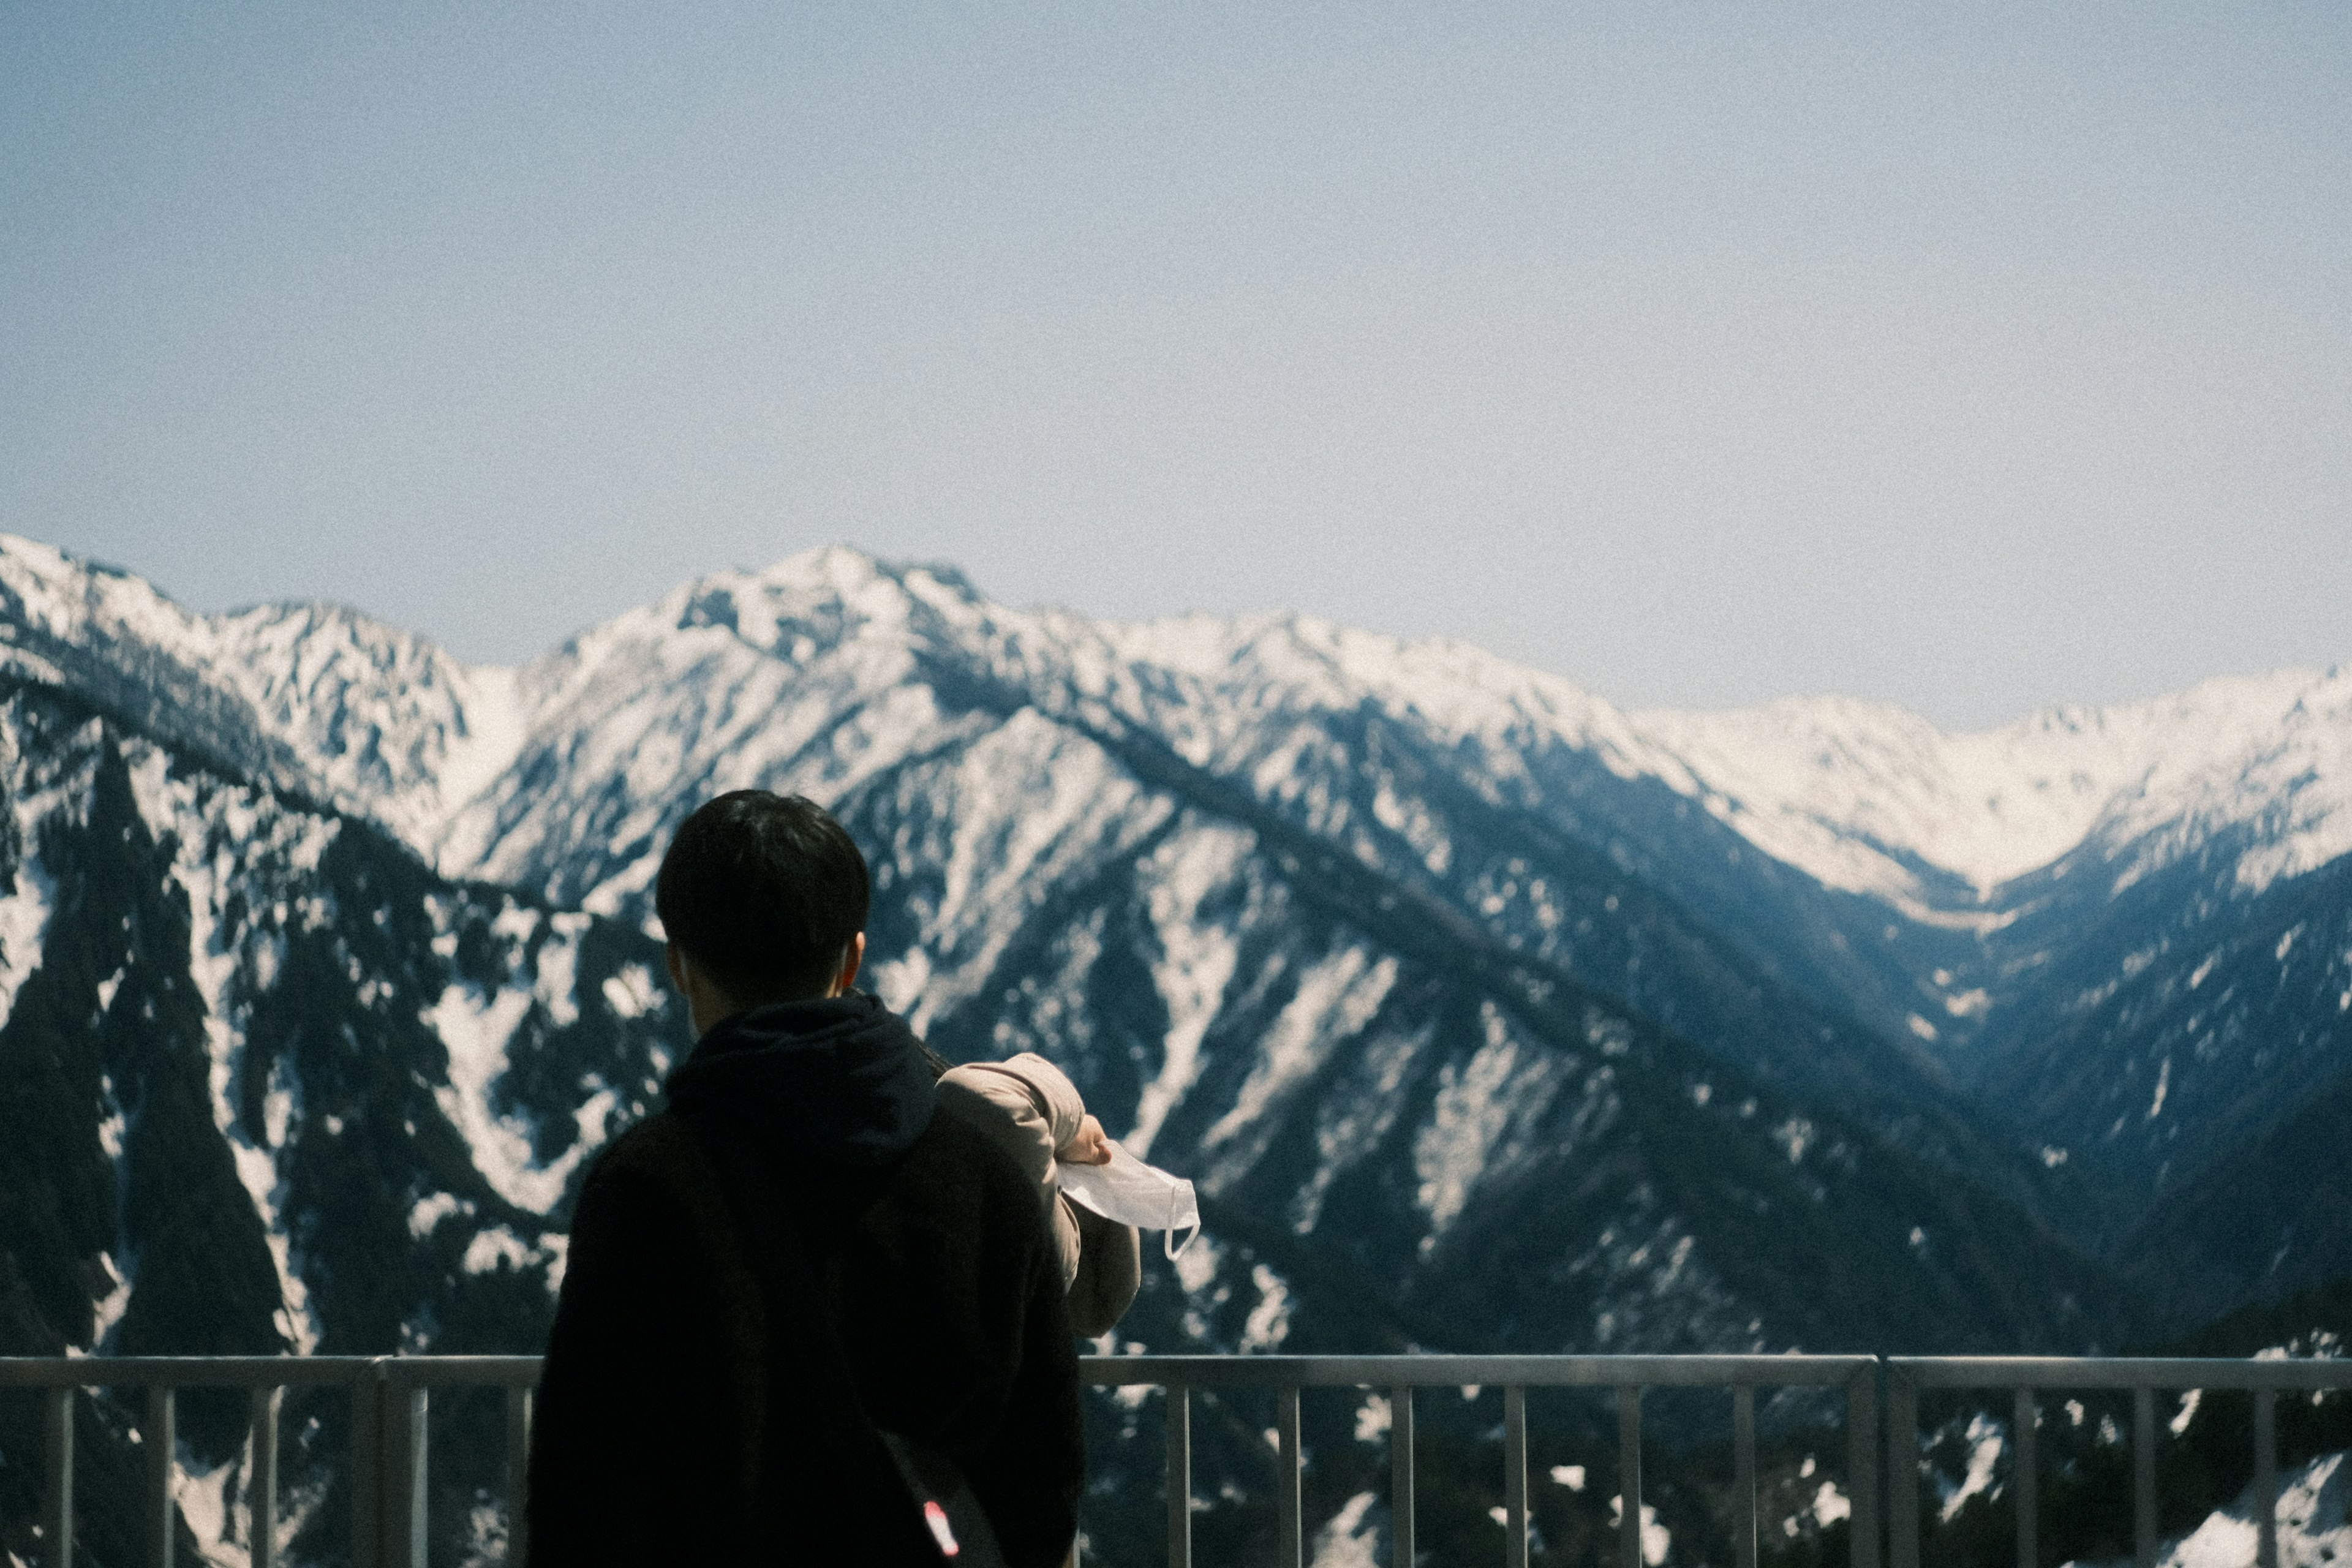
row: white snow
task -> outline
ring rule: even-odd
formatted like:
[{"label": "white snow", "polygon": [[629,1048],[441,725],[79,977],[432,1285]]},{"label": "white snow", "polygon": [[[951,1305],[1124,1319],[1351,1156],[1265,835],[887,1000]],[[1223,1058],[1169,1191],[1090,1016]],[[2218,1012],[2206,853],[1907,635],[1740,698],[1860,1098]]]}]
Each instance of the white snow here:
[{"label": "white snow", "polygon": [[0,1027],[5,1026],[22,984],[39,964],[55,892],[54,882],[41,864],[30,826],[38,819],[33,803],[20,799],[13,802],[22,857],[7,895],[0,898]]},{"label": "white snow", "polygon": [[1482,1004],[1483,1044],[1466,1063],[1448,1062],[1442,1069],[1428,1121],[1416,1134],[1413,1148],[1417,1203],[1429,1216],[1431,1231],[1423,1243],[1425,1251],[1464,1210],[1476,1184],[1506,1173],[1531,1147],[1533,1131],[1549,1107],[1563,1078],[1559,1058],[1538,1047],[1522,1047],[1501,1010],[1491,1002]]},{"label": "white snow", "polygon": [[[1265,1127],[1268,1110],[1286,1099],[1322,1065],[1337,1044],[1360,1033],[1377,1012],[1397,976],[1397,961],[1392,954],[1373,960],[1366,948],[1351,945],[1323,957],[1300,975],[1295,992],[1259,1046],[1258,1057],[1230,1108],[1202,1136],[1202,1150],[1213,1150],[1251,1128]],[[1202,1184],[1212,1194],[1242,1173],[1222,1162]]]},{"label": "white snow", "polygon": [[[1669,1528],[1656,1522],[1656,1509],[1646,1502],[1640,1507],[1640,1533],[1642,1558],[1648,1568],[1660,1568],[1666,1561],[1671,1548],[1671,1535]],[[1621,1494],[1612,1496],[1610,1502],[1612,1511],[1611,1529],[1621,1528],[1624,1521],[1623,1500]]]},{"label": "white snow", "polygon": [[186,1444],[181,1443],[171,1470],[168,1489],[209,1563],[226,1568],[249,1561],[249,1549],[244,1544],[248,1510],[235,1498],[243,1467],[237,1458],[226,1459],[207,1470],[192,1466]]},{"label": "white snow", "polygon": [[2002,1425],[1981,1413],[1973,1415],[1964,1436],[1969,1450],[1965,1473],[1958,1484],[1944,1493],[1939,1515],[1946,1523],[1953,1520],[1970,1498],[1979,1494],[1997,1497],[2000,1489],[1993,1484],[1993,1476],[2006,1443]]},{"label": "white snow", "polygon": [[1140,1095],[1133,1130],[1121,1140],[1139,1158],[1146,1157],[1159,1130],[1192,1085],[1201,1068],[1201,1046],[1223,1003],[1239,959],[1239,932],[1203,917],[1202,904],[1213,892],[1227,885],[1255,845],[1255,836],[1240,829],[1201,826],[1188,819],[1151,854],[1143,882],[1147,910],[1160,948],[1151,973],[1170,1017],[1159,1071]]},{"label": "white snow", "polygon": [[624,1020],[637,1017],[654,1009],[659,1001],[659,985],[649,968],[644,964],[631,963],[605,980],[601,988],[603,997],[614,1014]]},{"label": "white snow", "polygon": [[510,987],[488,997],[469,983],[450,985],[424,1019],[443,1040],[449,1056],[449,1083],[435,1088],[436,1099],[466,1138],[478,1168],[499,1194],[530,1212],[546,1214],[560,1200],[572,1168],[593,1151],[584,1138],[548,1165],[538,1165],[531,1155],[530,1128],[517,1121],[494,1115],[489,1103],[489,1088],[508,1068],[507,1045],[533,1000],[530,992]]},{"label": "white snow", "polygon": [[1179,1255],[1174,1265],[1181,1286],[1188,1294],[1196,1294],[1207,1289],[1215,1279],[1223,1259],[1223,1250],[1213,1237],[1204,1230]]},{"label": "white snow", "polygon": [[[1997,887],[2088,843],[2114,856],[2125,881],[2239,823],[2268,825],[2236,872],[2250,891],[2352,852],[2352,671],[2296,669],[2213,680],[2167,697],[2104,709],[2055,708],[1984,733],[1948,735],[1904,710],[1837,697],[1801,698],[1733,712],[1623,711],[1563,680],[1446,640],[1403,642],[1298,616],[1183,617],[1145,625],[1095,623],[1059,611],[1013,611],[923,568],[898,571],[838,546],[688,584],[520,669],[465,667],[429,643],[343,610],[283,605],[216,617],[193,616],[136,579],[93,572],[47,546],[0,536],[0,579],[26,596],[27,626],[75,646],[128,644],[243,706],[341,803],[372,813],[452,871],[505,878],[562,858],[584,803],[620,788],[635,808],[596,830],[614,850],[658,834],[679,790],[760,783],[829,797],[947,738],[957,726],[911,679],[923,648],[960,657],[1031,699],[1011,724],[1086,718],[1141,725],[1193,763],[1244,782],[1336,834],[1351,812],[1320,774],[1348,759],[1325,751],[1318,718],[1370,709],[1465,760],[1459,781],[1497,801],[1534,790],[1528,759],[1556,747],[1586,752],[1620,778],[1656,778],[1773,854],[1833,887],[1876,894],[1926,921],[1982,928],[2006,917],[1985,901]],[[1376,788],[1369,815],[1441,873],[1452,856],[1444,827],[1418,802]],[[606,865],[588,903],[606,910],[643,892],[655,854]],[[511,799],[516,765],[530,748],[560,767],[543,799]],[[1952,877],[1965,895],[1931,884],[1906,858]]]},{"label": "white snow", "polygon": [[[1991,732],[1948,737],[1903,710],[1834,698],[1796,699],[1736,713],[1639,713],[1630,722],[1688,772],[1696,796],[1755,844],[1835,887],[1881,895],[1915,913],[1930,910],[1930,890],[1893,856],[1905,851],[1958,878],[1981,896],[2091,840],[2118,847],[2177,827],[2174,840],[2150,846],[2158,857],[2181,854],[2217,829],[2285,807],[2284,834],[2246,858],[2238,876],[2252,890],[2352,850],[2352,669],[2215,679],[2177,695],[2105,710],[2052,709]],[[1672,785],[1674,769],[1653,769]]]},{"label": "white snow", "polygon": [[1286,1284],[1268,1267],[1263,1263],[1253,1265],[1252,1281],[1260,1297],[1248,1314],[1238,1350],[1243,1353],[1274,1350],[1286,1338],[1293,1307]]},{"label": "white snow", "polygon": [[421,1198],[411,1208],[407,1222],[408,1234],[420,1240],[430,1236],[443,1219],[471,1207],[465,1201],[445,1192],[436,1192]]},{"label": "white snow", "polygon": [[464,1271],[471,1276],[488,1272],[502,1262],[517,1269],[525,1268],[533,1259],[532,1249],[508,1226],[501,1225],[485,1228],[471,1237],[462,1261]]},{"label": "white snow", "polygon": [[93,1303],[95,1321],[90,1350],[93,1353],[102,1353],[108,1349],[107,1339],[126,1312],[131,1290],[131,1282],[124,1270],[120,1270],[110,1252],[100,1252],[97,1261],[110,1283],[106,1293]]},{"label": "white snow", "polygon": [[[2324,1455],[2280,1477],[2275,1516],[2280,1568],[2316,1568],[2352,1560],[2352,1523],[2347,1523],[2347,1453]],[[2251,1485],[2233,1504],[2212,1514],[2190,1534],[2169,1545],[2159,1560],[2159,1568],[2249,1568],[2255,1561],[2258,1538]]]},{"label": "white snow", "polygon": [[1315,1536],[1310,1561],[1312,1568],[1378,1568],[1382,1560],[1377,1555],[1378,1531],[1367,1521],[1377,1495],[1370,1490],[1354,1494]]}]

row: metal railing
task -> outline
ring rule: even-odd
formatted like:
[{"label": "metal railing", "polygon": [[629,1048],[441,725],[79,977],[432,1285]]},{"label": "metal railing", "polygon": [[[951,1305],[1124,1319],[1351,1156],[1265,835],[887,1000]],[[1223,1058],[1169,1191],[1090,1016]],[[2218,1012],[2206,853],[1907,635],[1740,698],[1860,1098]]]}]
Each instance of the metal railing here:
[{"label": "metal railing", "polygon": [[2013,1496],[2017,1568],[2038,1568],[2038,1393],[2050,1390],[2130,1391],[2133,1394],[2133,1508],[2136,1568],[2156,1568],[2158,1549],[2154,1396],[2158,1391],[2211,1390],[2253,1392],[2253,1510],[2257,1533],[2256,1568],[2278,1568],[2276,1396],[2281,1390],[2352,1389],[2352,1360],[2017,1357],[1895,1357],[1885,1361],[1889,1485],[1887,1497],[1891,1568],[1919,1568],[1918,1487],[1895,1484],[1904,1454],[1918,1464],[1917,1390],[1927,1388],[1974,1391],[2007,1389],[2012,1394]]},{"label": "metal railing", "polygon": [[147,1470],[138,1529],[152,1568],[173,1568],[175,1513],[171,1484],[175,1453],[175,1392],[183,1388],[244,1388],[250,1394],[249,1542],[252,1568],[277,1568],[278,1459],[281,1401],[287,1388],[345,1388],[351,1399],[352,1473],[350,1535],[352,1568],[425,1567],[428,1391],[437,1387],[500,1387],[506,1390],[505,1479],[509,1502],[509,1558],[519,1563],[526,1554],[528,1463],[532,1390],[540,1375],[538,1357],[467,1356],[168,1357],[0,1358],[0,1388],[45,1390],[46,1491],[42,1511],[42,1568],[72,1563],[75,1519],[74,1403],[78,1390],[134,1387],[146,1392],[146,1415],[135,1427]]},{"label": "metal railing", "polygon": [[[1308,1387],[1352,1387],[1384,1393],[1391,1406],[1391,1563],[1410,1566],[1415,1551],[1414,1390],[1430,1387],[1497,1386],[1503,1393],[1506,1562],[1526,1568],[1529,1558],[1527,1394],[1530,1388],[1612,1389],[1619,1419],[1619,1568],[1643,1568],[1641,1494],[1642,1396],[1650,1388],[1722,1389],[1731,1396],[1737,1568],[1757,1568],[1756,1391],[1761,1387],[1844,1391],[1853,1568],[1880,1568],[1883,1530],[1890,1568],[1919,1568],[1918,1389],[2012,1391],[2018,1568],[2037,1568],[2035,1396],[2045,1389],[2128,1390],[2134,1394],[2134,1510],[2137,1568],[2156,1568],[2155,1392],[2194,1388],[2253,1392],[2258,1568],[2277,1568],[2275,1400],[2279,1390],[2352,1389],[2352,1361],[1886,1357],[1788,1354],[1615,1356],[1129,1356],[1080,1358],[1081,1379],[1094,1387],[1159,1387],[1164,1392],[1170,1568],[1192,1568],[1192,1393],[1196,1389],[1270,1389],[1276,1396],[1277,1552],[1284,1568],[1303,1568],[1299,1393]],[[137,1427],[148,1471],[140,1528],[155,1568],[172,1568],[173,1547],[174,1391],[190,1387],[244,1387],[250,1394],[249,1536],[253,1568],[276,1568],[278,1426],[286,1388],[345,1388],[351,1400],[353,1456],[350,1538],[353,1568],[425,1568],[430,1391],[438,1388],[501,1388],[506,1392],[505,1477],[510,1562],[524,1556],[534,1357],[448,1356],[320,1358],[0,1358],[0,1389],[44,1390],[47,1479],[41,1541],[43,1568],[71,1562],[74,1521],[74,1398],[80,1388],[143,1388],[147,1413]]]},{"label": "metal railing", "polygon": [[1522,1356],[1421,1354],[1370,1356],[1154,1356],[1084,1358],[1081,1376],[1094,1386],[1159,1386],[1167,1395],[1168,1533],[1170,1568],[1192,1568],[1190,1405],[1193,1388],[1270,1387],[1276,1392],[1277,1417],[1277,1554],[1283,1568],[1303,1568],[1305,1542],[1300,1491],[1299,1394],[1303,1387],[1355,1387],[1386,1392],[1390,1405],[1391,1563],[1412,1565],[1415,1550],[1413,1394],[1416,1387],[1498,1385],[1503,1392],[1506,1560],[1511,1568],[1526,1568],[1529,1558],[1526,1395],[1531,1386],[1613,1389],[1619,1426],[1619,1568],[1643,1568],[1641,1494],[1642,1394],[1648,1387],[1726,1388],[1732,1394],[1736,1494],[1745,1500],[1748,1528],[1736,1532],[1737,1568],[1757,1568],[1754,1392],[1760,1387],[1843,1387],[1847,1397],[1849,1487],[1854,1513],[1853,1568],[1878,1568],[1877,1363],[1870,1357],[1787,1355]]}]

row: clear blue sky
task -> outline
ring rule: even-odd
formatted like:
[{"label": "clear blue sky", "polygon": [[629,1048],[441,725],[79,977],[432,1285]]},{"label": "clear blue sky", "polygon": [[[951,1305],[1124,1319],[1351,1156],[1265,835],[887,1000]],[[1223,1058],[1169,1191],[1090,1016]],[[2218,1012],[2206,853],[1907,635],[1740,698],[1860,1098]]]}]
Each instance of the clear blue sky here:
[{"label": "clear blue sky", "polygon": [[1759,5],[1612,6],[321,6],[0,4],[0,526],[135,569],[197,607],[315,595],[347,601],[480,659],[515,660],[698,573],[843,540],[887,556],[952,559],[996,597],[1114,616],[1278,607],[1400,633],[1457,635],[1633,704],[1728,705],[1821,689],[1902,701],[1952,727],[1995,723],[2047,702],[2142,696],[2216,673],[2352,658],[2352,6]]}]

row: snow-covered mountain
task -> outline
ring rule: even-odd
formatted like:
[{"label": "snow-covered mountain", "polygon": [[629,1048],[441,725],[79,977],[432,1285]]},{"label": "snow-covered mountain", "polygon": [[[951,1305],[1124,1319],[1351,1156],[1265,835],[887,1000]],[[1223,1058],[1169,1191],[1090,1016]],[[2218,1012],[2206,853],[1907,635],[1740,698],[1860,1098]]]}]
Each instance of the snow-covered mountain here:
[{"label": "snow-covered mountain", "polygon": [[[0,538],[0,688],[11,837],[0,896],[0,1127],[32,1127],[0,1192],[0,1333],[11,1346],[530,1348],[543,1322],[571,1182],[599,1142],[651,1102],[682,1027],[657,984],[649,885],[672,826],[702,798],[743,784],[806,792],[842,815],[875,867],[874,984],[951,1057],[1041,1049],[1067,1067],[1116,1132],[1201,1184],[1211,1225],[1182,1269],[1155,1275],[1129,1328],[1154,1348],[2084,1348],[2146,1321],[2115,1269],[2199,1279],[2200,1309],[2352,1269],[2352,1238],[2292,1191],[2344,1083],[2352,941],[2352,679],[2341,671],[2214,682],[2176,699],[1948,738],[1902,711],[1823,698],[1736,714],[1636,713],[1456,643],[1404,643],[1289,616],[1118,626],[992,604],[956,573],[831,549],[687,585],[516,670],[483,669],[350,611],[309,605],[197,616],[133,577]],[[194,1207],[141,1208],[165,1170]],[[157,1267],[189,1235],[205,1266]]]}]

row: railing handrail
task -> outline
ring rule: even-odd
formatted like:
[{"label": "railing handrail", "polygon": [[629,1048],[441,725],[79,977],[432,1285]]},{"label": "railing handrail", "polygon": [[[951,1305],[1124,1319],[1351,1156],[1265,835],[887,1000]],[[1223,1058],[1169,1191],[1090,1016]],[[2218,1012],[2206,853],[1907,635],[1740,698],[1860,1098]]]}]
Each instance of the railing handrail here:
[{"label": "railing handrail", "polygon": [[2352,1377],[2352,1360],[2326,1357],[2209,1358],[1937,1356],[1885,1358],[1889,1371],[1908,1376],[1916,1386],[1944,1388],[2155,1389],[2311,1390],[2339,1386]]},{"label": "railing handrail", "polygon": [[1556,1355],[1407,1353],[1363,1355],[1190,1355],[1147,1354],[1080,1357],[1081,1379],[1093,1386],[1160,1385],[1178,1382],[1192,1386],[1438,1387],[1469,1385],[1610,1388],[1627,1386],[1834,1386],[1877,1364],[1873,1356],[1801,1354],[1569,1354]]},{"label": "railing handrail", "polygon": [[[1732,1393],[1736,1480],[1748,1528],[1734,1531],[1738,1568],[1756,1568],[1755,1391],[1759,1387],[1843,1387],[1846,1395],[1852,1568],[1880,1568],[1882,1519],[1890,1568],[1919,1568],[1917,1392],[1923,1388],[2012,1390],[2018,1568],[2036,1568],[2036,1392],[2111,1389],[2133,1393],[2137,1568],[2156,1568],[2154,1393],[2195,1388],[2253,1392],[2258,1568],[2277,1568],[2275,1401],[2278,1391],[2352,1387],[2352,1359],[1740,1354],[1495,1355],[1409,1353],[1365,1355],[1094,1355],[1079,1357],[1081,1380],[1093,1386],[1159,1386],[1166,1391],[1171,1568],[1190,1568],[1192,1390],[1261,1386],[1276,1393],[1278,1544],[1286,1568],[1304,1562],[1298,1394],[1307,1386],[1384,1389],[1391,1403],[1391,1540],[1395,1561],[1411,1563],[1413,1551],[1413,1394],[1416,1388],[1488,1385],[1504,1394],[1507,1541],[1512,1568],[1525,1568],[1528,1557],[1526,1390],[1536,1387],[1614,1389],[1619,1418],[1620,1568],[1641,1568],[1641,1396],[1646,1388],[1719,1387]],[[345,1386],[353,1401],[353,1568],[423,1567],[425,1543],[426,1416],[431,1388],[496,1387],[506,1390],[509,1555],[523,1551],[532,1394],[541,1358],[496,1355],[331,1356],[0,1357],[0,1388],[45,1391],[50,1472],[43,1545],[51,1561],[72,1558],[74,1391],[85,1387],[145,1388],[149,1506],[142,1519],[152,1562],[168,1568],[172,1559],[174,1395],[178,1388],[245,1387],[252,1394],[253,1568],[274,1568],[278,1424],[283,1389]]]}]

